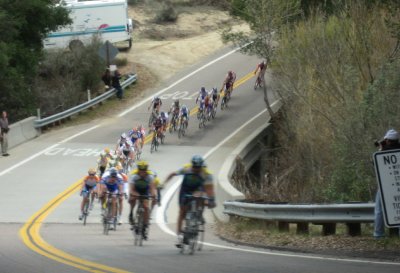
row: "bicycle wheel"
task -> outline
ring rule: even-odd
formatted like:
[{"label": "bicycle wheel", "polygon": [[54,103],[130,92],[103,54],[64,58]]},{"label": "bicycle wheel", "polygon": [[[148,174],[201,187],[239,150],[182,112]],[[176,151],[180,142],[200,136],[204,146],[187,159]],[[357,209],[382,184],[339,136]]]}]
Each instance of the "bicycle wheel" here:
[{"label": "bicycle wheel", "polygon": [[150,151],[152,154],[154,150],[155,152],[155,142],[156,142],[155,138],[153,138],[151,144]]},{"label": "bicycle wheel", "polygon": [[178,138],[181,138],[183,131],[183,126],[182,123],[179,127],[178,132]]},{"label": "bicycle wheel", "polygon": [[224,96],[221,101],[221,110],[224,110],[225,108],[226,101],[226,97]]},{"label": "bicycle wheel", "polygon": [[105,215],[103,218],[104,228],[104,234],[107,235],[109,234],[110,226],[110,222],[112,214],[112,211],[111,202],[108,201],[106,210]]},{"label": "bicycle wheel", "polygon": [[144,209],[142,208],[138,208],[136,214],[136,221],[133,232],[134,234],[134,244],[137,245],[142,246],[143,242],[143,234],[142,232],[144,224],[143,221],[144,221],[143,216],[144,218],[143,212],[144,214]]},{"label": "bicycle wheel", "polygon": [[[83,225],[86,225],[87,218],[89,211],[89,201],[88,199],[84,206],[83,217]],[[90,197],[90,192],[89,195]]]}]

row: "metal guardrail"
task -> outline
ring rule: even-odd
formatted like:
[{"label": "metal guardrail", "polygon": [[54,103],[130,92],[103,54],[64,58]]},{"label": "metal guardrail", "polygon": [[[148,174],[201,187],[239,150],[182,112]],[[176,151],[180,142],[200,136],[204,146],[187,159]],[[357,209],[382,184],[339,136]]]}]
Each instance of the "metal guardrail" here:
[{"label": "metal guardrail", "polygon": [[224,214],[233,215],[264,220],[278,221],[295,223],[300,222],[325,223],[337,223],[341,222],[346,223],[365,223],[374,221],[374,203],[327,204],[291,205],[293,204],[260,204],[231,201],[226,201],[224,204]]},{"label": "metal guardrail", "polygon": [[297,224],[297,233],[309,233],[309,223],[318,225],[322,225],[322,235],[332,235],[336,233],[336,223],[345,223],[347,227],[347,234],[351,236],[356,236],[361,235],[361,223],[372,223],[374,220],[374,203],[329,204],[310,204],[304,205],[282,204],[260,204],[231,201],[224,201],[224,213],[230,216],[237,216],[262,220],[266,220],[270,222],[278,222],[279,231],[288,231],[290,222]]},{"label": "metal guardrail", "polygon": [[[38,119],[34,121],[34,128],[40,128],[71,116],[78,113],[99,103],[109,98],[115,94],[116,90],[113,88],[108,91],[86,102],[64,111],[42,119]],[[128,86],[133,83],[137,81],[137,74],[132,74],[134,75],[129,75],[128,79],[125,80],[120,86],[124,89]]]}]

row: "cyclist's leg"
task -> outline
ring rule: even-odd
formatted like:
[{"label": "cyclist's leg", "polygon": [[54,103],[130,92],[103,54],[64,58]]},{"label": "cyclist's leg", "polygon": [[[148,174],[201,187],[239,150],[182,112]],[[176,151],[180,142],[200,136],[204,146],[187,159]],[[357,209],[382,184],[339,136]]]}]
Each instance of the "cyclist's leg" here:
[{"label": "cyclist's leg", "polygon": [[114,193],[112,196],[112,216],[113,218],[117,216],[117,197]]}]

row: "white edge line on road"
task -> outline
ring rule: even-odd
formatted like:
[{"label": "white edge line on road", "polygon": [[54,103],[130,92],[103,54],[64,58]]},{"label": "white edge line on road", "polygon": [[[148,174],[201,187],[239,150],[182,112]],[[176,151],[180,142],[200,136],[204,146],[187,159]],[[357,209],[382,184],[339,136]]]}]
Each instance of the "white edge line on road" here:
[{"label": "white edge line on road", "polygon": [[[345,262],[361,263],[374,264],[393,265],[400,266],[400,263],[393,262],[373,261],[355,259],[337,258],[319,256],[282,253],[267,251],[257,250],[242,248],[220,245],[204,242],[204,245],[219,248],[258,254],[271,255],[277,256],[292,257],[311,259],[322,260]],[[156,221],[161,230],[170,235],[176,236],[176,233],[167,226],[166,211],[171,200],[173,196],[178,189],[183,179],[177,179],[167,190],[167,191],[164,195],[165,204],[164,202],[161,207],[157,208],[156,215]],[[261,115],[265,113],[268,110],[266,109],[261,112],[245,123],[232,133],[226,138],[217,145],[207,152],[203,157],[207,158],[230,139],[246,126]],[[272,106],[277,102],[275,102],[270,106]]]},{"label": "white edge line on road", "polygon": [[33,155],[6,169],[1,172],[0,171],[0,176],[2,176],[7,173],[13,170],[30,161],[34,159],[52,149],[64,143],[88,132],[95,129],[101,125],[97,125],[92,127],[65,139]]},{"label": "white edge line on road", "polygon": [[213,60],[192,72],[163,89],[149,97],[136,104],[135,105],[119,114],[118,117],[122,117],[135,109],[140,106],[152,99],[153,97],[158,96],[167,90],[175,86],[190,77],[202,70],[213,64],[230,55],[234,53],[242,48],[247,46],[249,43],[241,47],[236,48],[233,50]]}]

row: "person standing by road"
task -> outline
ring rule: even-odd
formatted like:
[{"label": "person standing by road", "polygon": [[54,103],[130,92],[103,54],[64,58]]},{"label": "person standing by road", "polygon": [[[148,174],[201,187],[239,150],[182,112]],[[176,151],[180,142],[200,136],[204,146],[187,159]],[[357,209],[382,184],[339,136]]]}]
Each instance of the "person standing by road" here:
[{"label": "person standing by road", "polygon": [[8,151],[8,136],[9,128],[7,112],[6,111],[2,111],[2,115],[0,119],[0,138],[2,151],[2,155],[5,156],[9,156]]},{"label": "person standing by road", "polygon": [[112,87],[117,91],[116,94],[117,98],[121,100],[123,96],[123,90],[120,83],[121,75],[118,70],[116,70],[112,72],[112,76],[111,81]]},{"label": "person standing by road", "polygon": [[[375,200],[374,219],[374,231],[373,235],[377,240],[385,236],[384,222],[383,215],[383,211],[381,201],[381,194],[379,189],[378,189]],[[375,143],[379,148],[380,151],[400,149],[399,134],[395,129],[389,129],[381,141]]]}]

